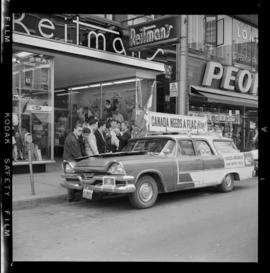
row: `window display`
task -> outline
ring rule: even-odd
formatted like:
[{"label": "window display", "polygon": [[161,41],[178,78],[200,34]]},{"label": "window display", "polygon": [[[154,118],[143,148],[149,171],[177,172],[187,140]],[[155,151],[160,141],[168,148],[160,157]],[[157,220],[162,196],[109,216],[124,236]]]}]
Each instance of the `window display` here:
[{"label": "window display", "polygon": [[[110,119],[114,119],[120,122],[124,121],[128,121],[131,125],[135,123],[136,117],[136,113],[140,110],[142,110],[148,100],[151,93],[151,87],[153,83],[153,79],[144,79],[132,78],[134,79],[120,80],[112,82],[107,82],[89,85],[84,89],[76,91],[70,90],[69,97],[70,95],[70,101],[71,109],[69,116],[69,122],[71,127],[75,124],[76,120],[85,121],[87,117],[94,116],[98,119],[106,121]],[[151,106],[155,108],[154,102],[154,98],[152,98]]]},{"label": "window display", "polygon": [[253,149],[258,145],[257,141],[256,132],[258,121],[258,112],[256,108],[236,107],[223,105],[219,105],[203,104],[197,104],[193,102],[190,106],[190,110],[188,113],[189,115],[198,116],[206,116],[208,120],[208,129],[210,132],[214,132],[224,137],[228,137],[233,139],[236,146],[240,151],[249,151]]},{"label": "window display", "polygon": [[61,157],[63,146],[66,136],[72,129],[78,120],[83,123],[92,116],[99,120],[107,122],[113,119],[121,123],[121,122],[126,121],[131,132],[132,138],[140,135],[142,121],[144,121],[143,116],[144,107],[154,111],[156,106],[155,97],[156,89],[152,90],[154,79],[130,78],[128,79],[123,79],[107,82],[102,82],[88,85],[84,87],[67,88],[64,90],[56,90],[54,98],[55,104],[55,150],[55,155]]},{"label": "window display", "polygon": [[51,89],[53,61],[49,56],[39,55],[29,52],[15,51],[14,49],[13,60],[13,161],[16,162],[28,161],[28,149],[25,137],[26,133],[32,134],[31,152],[33,161],[52,160],[52,124],[53,105],[52,98],[52,89]]}]

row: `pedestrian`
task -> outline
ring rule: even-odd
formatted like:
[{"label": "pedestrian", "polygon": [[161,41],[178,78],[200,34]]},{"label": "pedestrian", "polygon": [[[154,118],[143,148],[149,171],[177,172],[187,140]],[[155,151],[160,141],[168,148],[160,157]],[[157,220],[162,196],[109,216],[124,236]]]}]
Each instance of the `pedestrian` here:
[{"label": "pedestrian", "polygon": [[100,120],[98,123],[98,128],[95,132],[96,140],[98,151],[100,153],[106,153],[107,151],[106,134],[105,136],[106,125],[105,121]]},{"label": "pedestrian", "polygon": [[88,123],[89,123],[90,134],[89,135],[87,139],[88,143],[87,142],[87,147],[89,147],[86,152],[87,152],[87,155],[96,155],[100,153],[98,151],[96,139],[95,132],[97,129],[97,123],[98,121],[94,118],[90,118]]},{"label": "pedestrian", "polygon": [[116,120],[120,122],[120,123],[124,121],[123,115],[120,113],[120,109],[119,106],[116,106],[115,111],[114,111],[112,116],[114,120]]},{"label": "pedestrian", "polygon": [[117,124],[115,120],[112,119],[108,121],[107,128],[107,134],[106,138],[108,150],[112,152],[116,152],[118,150],[119,146],[119,140],[116,135],[116,131],[117,132],[120,130],[117,128]]},{"label": "pedestrian", "polygon": [[79,135],[80,137],[82,133],[82,124],[79,122],[77,122],[74,127],[72,132],[69,133],[66,138],[64,144],[63,160],[72,161],[74,161],[75,158],[82,157],[84,153],[82,150],[79,139]]},{"label": "pedestrian", "polygon": [[128,141],[131,137],[131,135],[129,127],[129,123],[126,121],[125,121],[121,123],[121,130],[117,135],[117,136],[119,140],[119,151],[121,151],[123,147],[127,145]]},{"label": "pedestrian", "polygon": [[77,122],[79,120],[78,111],[77,113],[78,109],[78,108],[77,104],[73,104],[73,106],[71,114],[70,113],[69,118],[71,122],[71,127],[73,128],[75,127]]},{"label": "pedestrian", "polygon": [[252,148],[253,149],[258,149],[258,130],[256,127],[255,130],[254,135],[252,139],[252,145],[253,143]]},{"label": "pedestrian", "polygon": [[107,119],[112,118],[112,111],[113,113],[112,108],[111,101],[107,99],[105,102],[104,111],[104,117],[102,117],[106,120],[109,120]]}]

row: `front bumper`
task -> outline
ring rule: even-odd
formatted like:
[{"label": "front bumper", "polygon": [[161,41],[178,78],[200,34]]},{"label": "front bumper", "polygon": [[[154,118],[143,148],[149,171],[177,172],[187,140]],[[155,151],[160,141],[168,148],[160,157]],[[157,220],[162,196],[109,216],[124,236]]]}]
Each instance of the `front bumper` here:
[{"label": "front bumper", "polygon": [[135,186],[134,182],[135,178],[133,176],[121,175],[110,175],[110,177],[114,177],[115,179],[116,184],[114,186],[102,185],[103,177],[108,177],[108,175],[98,175],[88,179],[85,179],[81,176],[77,174],[66,174],[61,176],[66,179],[59,184],[67,189],[80,190],[82,191],[84,187],[85,187],[89,188],[95,192],[119,193],[130,193],[135,191]]}]

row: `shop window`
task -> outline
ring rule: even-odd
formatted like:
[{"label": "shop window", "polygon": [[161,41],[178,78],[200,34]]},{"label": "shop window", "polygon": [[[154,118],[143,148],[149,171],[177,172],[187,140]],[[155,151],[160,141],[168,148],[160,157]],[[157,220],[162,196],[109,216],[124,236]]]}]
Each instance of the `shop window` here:
[{"label": "shop window", "polygon": [[[155,110],[156,90],[153,79],[146,79],[133,78],[129,79],[123,79],[107,82],[101,82],[89,85],[78,89],[72,88],[63,94],[69,97],[69,112],[66,124],[69,124],[69,130],[72,130],[77,120],[79,120],[83,123],[85,121],[91,116],[93,116],[100,120],[108,121],[110,119],[114,119],[120,122],[124,121],[128,121],[130,129],[133,129],[132,134],[137,137],[139,133],[145,133],[146,129],[145,117],[145,110]],[[61,132],[60,128],[56,128],[56,132]],[[61,93],[56,95],[57,96],[63,95]],[[62,111],[62,116],[64,115]]]},{"label": "shop window", "polygon": [[14,52],[12,60],[13,76],[13,161],[28,161],[28,148],[26,140],[26,134],[28,133],[32,134],[32,144],[29,146],[33,161],[40,161],[53,159],[52,144],[52,134],[53,101],[52,93],[53,69],[53,61],[51,57],[43,55],[39,55],[29,52]]},{"label": "shop window", "polygon": [[209,46],[216,46],[217,44],[217,16],[207,16],[206,14],[205,19],[205,44]]},{"label": "shop window", "polygon": [[202,15],[192,15],[188,16],[188,18],[189,22],[188,23],[188,43],[189,49],[193,50],[202,51],[204,50],[205,39],[204,34],[205,31],[204,26],[204,16]]},{"label": "shop window", "polygon": [[233,19],[233,62],[239,64],[248,66],[246,67],[248,68],[252,68],[256,70],[258,69],[258,29],[251,26],[235,19]]}]

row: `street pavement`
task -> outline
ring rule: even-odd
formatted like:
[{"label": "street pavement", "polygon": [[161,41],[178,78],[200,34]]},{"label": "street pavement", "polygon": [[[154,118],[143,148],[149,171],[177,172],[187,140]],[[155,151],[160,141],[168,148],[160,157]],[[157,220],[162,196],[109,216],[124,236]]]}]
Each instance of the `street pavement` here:
[{"label": "street pavement", "polygon": [[258,178],[253,178],[237,182],[233,191],[228,193],[219,193],[206,188],[159,195],[156,205],[151,208],[143,210],[132,209],[126,197],[115,198],[97,201],[83,200],[79,202],[65,202],[43,206],[32,207],[13,211],[13,261],[163,261],[186,262],[258,262]]},{"label": "street pavement", "polygon": [[17,174],[12,176],[12,201],[13,209],[22,209],[36,206],[41,204],[45,205],[46,204],[57,203],[66,201],[67,195],[67,190],[60,186],[61,176],[63,173],[60,163],[52,165],[47,165],[47,171],[42,173],[33,173],[34,181],[34,188],[35,194],[32,194],[31,187],[30,178],[30,174]]}]

